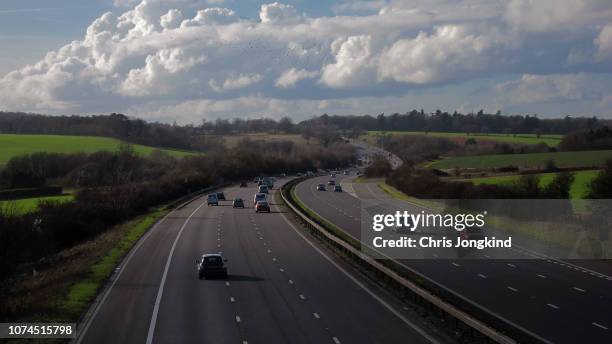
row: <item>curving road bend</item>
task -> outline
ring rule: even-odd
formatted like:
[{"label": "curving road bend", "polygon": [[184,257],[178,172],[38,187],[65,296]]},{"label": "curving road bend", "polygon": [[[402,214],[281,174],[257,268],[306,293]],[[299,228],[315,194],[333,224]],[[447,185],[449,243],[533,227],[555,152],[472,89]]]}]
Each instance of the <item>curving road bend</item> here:
[{"label": "curving road bend", "polygon": [[[612,343],[612,277],[562,261],[541,259],[503,260],[453,260],[431,259],[427,260],[402,260],[401,263],[417,271],[461,297],[532,333],[543,341],[559,343],[573,343],[584,341],[591,343]],[[327,182],[329,177],[312,178],[298,184],[296,188],[296,194],[306,206],[358,239],[360,235],[361,226],[360,199],[376,199],[384,203],[385,199],[390,201],[390,197],[374,183],[346,183],[345,176],[337,176],[352,194],[316,191],[317,184]]]},{"label": "curving road bend", "polygon": [[[255,214],[250,203],[256,187],[245,188],[231,187],[224,190],[227,198],[220,206],[207,206],[203,197],[180,209],[173,211],[141,240],[123,263],[98,304],[93,307],[76,343],[401,343],[422,343],[437,342],[434,338],[397,310],[393,302],[378,295],[297,230],[275,204],[270,214]],[[228,259],[228,280],[197,280],[195,261],[203,252],[220,252]],[[230,200],[238,196],[245,200],[246,209],[232,209]]]}]

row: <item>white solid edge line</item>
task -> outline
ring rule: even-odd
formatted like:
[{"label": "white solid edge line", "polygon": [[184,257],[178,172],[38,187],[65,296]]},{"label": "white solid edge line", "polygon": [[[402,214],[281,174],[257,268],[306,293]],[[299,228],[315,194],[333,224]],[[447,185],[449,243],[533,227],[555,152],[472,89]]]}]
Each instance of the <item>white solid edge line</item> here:
[{"label": "white solid edge line", "polygon": [[188,223],[195,213],[200,210],[205,203],[205,201],[193,211],[185,221],[181,227],[173,243],[167,259],[155,302],[153,311],[148,332],[146,343],[151,344],[153,340],[153,337],[157,319],[157,316],[163,292],[168,271],[170,266],[174,251],[183,231]]},{"label": "white solid edge line", "polygon": [[287,218],[284,213],[280,212],[280,213],[283,218],[297,234],[313,248],[317,252],[358,286],[391,312],[393,314],[418,333],[432,343],[437,343],[439,342],[427,333],[396,310],[389,304],[377,295],[343,268],[334,261],[325,253],[301,233]]},{"label": "white solid edge line", "polygon": [[165,221],[169,215],[173,213],[177,209],[173,209],[173,210],[169,212],[152,227],[145,235],[140,238],[135,246],[131,250],[127,257],[120,263],[121,267],[114,279],[110,285],[106,290],[101,300],[97,305],[90,318],[86,322],[85,326],[78,336],[76,340],[75,344],[80,344],[82,340],[86,334],[91,324],[113,288],[117,281],[120,277],[125,268],[129,263],[132,258],[144,242],[155,230],[155,229]]}]

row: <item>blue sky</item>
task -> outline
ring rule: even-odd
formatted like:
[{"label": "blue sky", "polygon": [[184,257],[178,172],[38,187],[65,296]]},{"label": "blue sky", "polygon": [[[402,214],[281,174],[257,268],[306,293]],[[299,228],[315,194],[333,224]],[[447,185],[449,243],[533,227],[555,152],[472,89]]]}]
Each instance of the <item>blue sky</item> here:
[{"label": "blue sky", "polygon": [[0,9],[0,109],[58,114],[120,112],[153,120],[191,122],[222,117],[290,116],[298,120],[322,113],[350,114],[403,112],[415,108],[472,111],[482,109],[507,113],[536,113],[544,117],[575,115],[612,117],[612,3],[596,0],[332,0],[271,2],[243,0],[3,0]]}]

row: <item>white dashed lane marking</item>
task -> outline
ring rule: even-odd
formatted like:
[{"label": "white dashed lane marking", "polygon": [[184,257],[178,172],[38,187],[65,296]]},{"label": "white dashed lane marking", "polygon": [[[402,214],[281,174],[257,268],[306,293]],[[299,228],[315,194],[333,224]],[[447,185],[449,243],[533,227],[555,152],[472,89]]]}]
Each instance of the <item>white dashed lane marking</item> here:
[{"label": "white dashed lane marking", "polygon": [[592,325],[593,325],[604,330],[608,330],[608,327],[605,326],[595,322],[593,322]]},{"label": "white dashed lane marking", "polygon": [[235,318],[237,323],[240,323],[241,321],[241,320],[240,316],[236,315]]},{"label": "white dashed lane marking", "polygon": [[482,274],[478,274],[477,276],[481,278],[485,279],[488,277]]},{"label": "white dashed lane marking", "polygon": [[460,265],[458,263],[452,262],[452,265],[456,267],[459,267]]},{"label": "white dashed lane marking", "polygon": [[315,312],[314,314],[313,312],[313,316],[317,319],[321,319],[320,318],[319,314]]},{"label": "white dashed lane marking", "polygon": [[336,337],[332,337],[332,341],[333,340],[335,344],[339,344],[341,343],[339,339]]},{"label": "white dashed lane marking", "polygon": [[560,307],[556,305],[548,303],[547,306],[548,306],[554,309],[558,309],[556,310],[560,309]]},{"label": "white dashed lane marking", "polygon": [[546,276],[544,275],[538,274],[537,277],[542,278],[546,278]]},{"label": "white dashed lane marking", "polygon": [[581,292],[585,292],[585,290],[577,287],[573,287],[574,290]]}]

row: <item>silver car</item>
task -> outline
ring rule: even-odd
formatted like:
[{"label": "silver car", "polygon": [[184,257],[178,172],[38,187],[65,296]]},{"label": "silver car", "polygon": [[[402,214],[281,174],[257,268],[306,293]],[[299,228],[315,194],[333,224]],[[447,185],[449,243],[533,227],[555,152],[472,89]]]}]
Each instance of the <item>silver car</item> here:
[{"label": "silver car", "polygon": [[264,193],[257,193],[256,195],[255,193],[253,204],[255,205],[260,201],[267,201],[267,195]]}]

